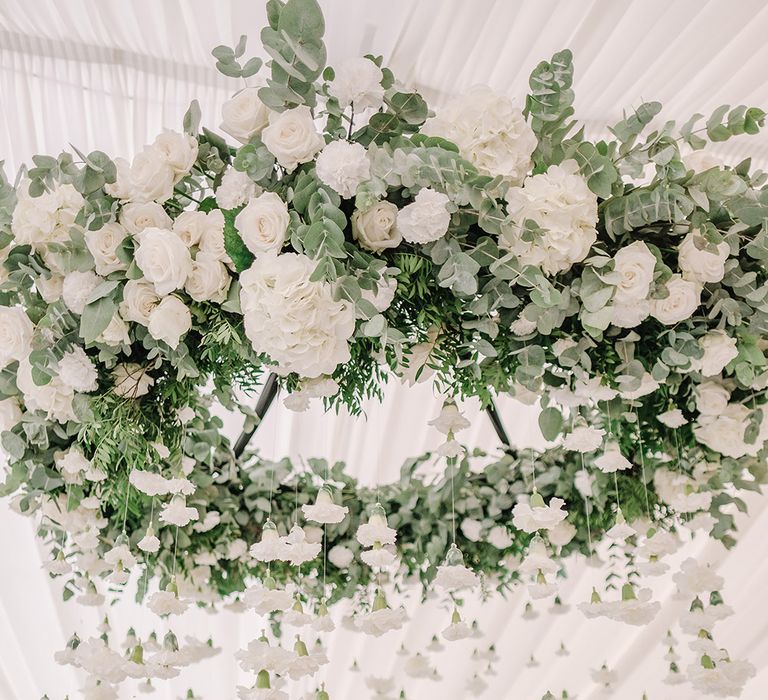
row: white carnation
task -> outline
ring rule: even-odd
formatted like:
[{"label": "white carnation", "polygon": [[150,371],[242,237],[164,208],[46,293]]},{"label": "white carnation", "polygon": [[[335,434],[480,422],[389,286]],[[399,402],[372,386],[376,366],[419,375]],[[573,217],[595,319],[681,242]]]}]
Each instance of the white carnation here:
[{"label": "white carnation", "polygon": [[239,171],[234,168],[228,168],[225,172],[219,185],[215,193],[217,205],[222,209],[234,209],[244,204],[250,199],[260,193],[260,189],[251,179],[246,172]]},{"label": "white carnation", "polygon": [[323,137],[317,130],[309,107],[304,105],[278,113],[273,111],[269,116],[269,124],[262,132],[262,140],[267,149],[274,155],[278,163],[290,174],[299,164],[311,161],[317,153],[325,144]]},{"label": "white carnation", "polygon": [[98,372],[93,362],[81,346],[76,346],[71,350],[66,352],[58,363],[58,376],[63,383],[78,392],[92,392],[98,387]]},{"label": "white carnation", "polygon": [[340,140],[335,140],[326,145],[317,157],[316,164],[316,173],[320,181],[327,185],[343,198],[351,198],[355,196],[358,187],[364,182],[370,179],[370,164],[366,150],[361,144]]},{"label": "white carnation", "polygon": [[235,218],[235,225],[243,241],[250,251],[256,255],[266,252],[279,252],[284,244],[290,220],[288,208],[285,202],[274,192],[265,192],[250,200]]},{"label": "white carnation", "polygon": [[270,112],[258,96],[259,88],[255,87],[246,87],[222,105],[222,118],[221,129],[242,143],[246,143],[254,136],[259,135],[268,124]]},{"label": "white carnation", "polygon": [[699,284],[684,279],[678,275],[674,275],[666,282],[667,298],[651,300],[651,315],[665,325],[673,325],[691,317],[699,307],[700,301],[701,288]]},{"label": "white carnation", "polygon": [[76,314],[82,314],[85,307],[90,296],[103,279],[90,270],[85,272],[77,271],[70,272],[65,275],[62,285],[62,297],[64,302],[69,310]]},{"label": "white carnation", "polygon": [[368,109],[377,109],[382,105],[384,96],[384,89],[382,85],[383,74],[380,68],[370,59],[361,57],[355,57],[344,62],[336,68],[333,81],[329,84],[328,91],[331,96],[337,99],[342,110],[351,105],[358,113]]},{"label": "white carnation", "polygon": [[256,351],[265,353],[286,370],[311,378],[333,373],[338,365],[349,360],[350,356],[348,341],[355,329],[355,308],[347,302],[334,300],[331,286],[323,282],[313,282],[309,279],[315,267],[315,262],[303,255],[288,253],[281,255],[260,255],[241,276],[241,304],[244,316],[246,332]]},{"label": "white carnation", "polygon": [[72,407],[72,403],[74,396],[74,391],[59,378],[54,376],[48,384],[37,386],[32,377],[32,368],[26,357],[19,361],[16,379],[17,388],[23,393],[26,408],[31,411],[41,411],[46,414],[48,418],[64,423],[76,420]]},{"label": "white carnation", "polygon": [[11,307],[7,306],[0,306],[0,369],[17,360],[27,358],[31,350],[31,341],[34,330],[34,326],[22,307],[18,306]]},{"label": "white carnation", "polygon": [[63,243],[70,239],[69,232],[84,202],[82,195],[70,184],[55,184],[51,190],[43,193],[37,197],[32,197],[29,193],[29,181],[23,181],[17,189],[17,202],[13,212],[11,227],[15,242],[19,244],[30,244],[35,251],[45,252],[48,243]]},{"label": "white carnation", "polygon": [[457,145],[462,156],[471,162],[480,170],[495,176],[500,175],[513,185],[521,185],[532,165],[531,157],[537,145],[537,138],[520,111],[509,98],[495,92],[487,86],[476,86],[438,110],[436,116],[427,120],[421,130],[424,134],[446,138]]},{"label": "white carnation", "polygon": [[[511,188],[507,193],[508,212],[515,225],[502,234],[499,241],[500,245],[517,256],[523,264],[538,265],[548,276],[569,270],[573,264],[585,259],[597,237],[596,225],[598,220],[596,195],[590,191],[584,178],[580,175],[577,162],[568,159],[561,164],[551,166],[546,172],[528,178],[522,187]],[[534,235],[533,240],[524,240],[525,224],[526,220],[532,220],[542,231]]]},{"label": "white carnation", "polygon": [[176,296],[165,296],[150,314],[148,328],[150,335],[157,340],[167,343],[171,348],[176,349],[181,339],[190,329],[192,324],[191,315],[188,307]]},{"label": "white carnation", "polygon": [[447,208],[450,203],[449,196],[429,188],[423,188],[418,193],[411,204],[407,205],[398,212],[396,226],[403,239],[409,242],[422,244],[435,241],[443,237],[447,233],[451,216]]},{"label": "white carnation", "polygon": [[142,233],[135,254],[136,263],[143,273],[145,278],[154,285],[155,290],[158,295],[165,295],[183,287],[186,280],[191,272],[192,262],[189,250],[182,240],[171,231],[155,228],[147,228]]}]

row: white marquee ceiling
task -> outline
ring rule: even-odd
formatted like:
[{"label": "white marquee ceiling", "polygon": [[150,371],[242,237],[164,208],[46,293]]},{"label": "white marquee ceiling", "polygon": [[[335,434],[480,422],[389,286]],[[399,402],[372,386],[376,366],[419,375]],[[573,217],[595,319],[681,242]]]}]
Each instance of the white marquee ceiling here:
[{"label": "white marquee ceiling", "polygon": [[[706,113],[721,103],[768,105],[768,42],[768,6],[761,0],[641,0],[617,2],[610,0],[391,0],[325,1],[330,62],[361,53],[380,53],[403,82],[418,85],[433,101],[482,81],[522,100],[529,72],[538,61],[567,46],[575,51],[577,112],[594,134],[621,116],[621,109],[655,98],[665,103],[664,117],[685,120],[694,110]],[[240,84],[213,72],[209,50],[218,43],[233,44],[241,33],[249,33],[256,51],[258,31],[265,23],[262,2],[115,0],[1,0],[0,11],[0,156],[14,170],[36,152],[54,153],[71,142],[82,149],[100,148],[113,155],[129,155],[164,127],[177,128],[191,98],[199,98],[208,124],[216,125],[220,105]],[[504,660],[483,697],[496,700],[537,700],[549,689],[592,700],[600,695],[588,672],[606,661],[622,679],[612,698],[638,700],[646,689],[650,700],[693,700],[699,696],[686,686],[666,687],[659,682],[665,671],[660,640],[680,606],[667,588],[656,591],[665,606],[652,624],[640,629],[586,620],[578,612],[526,622],[519,618],[525,601],[518,594],[475,611],[488,642],[462,642],[433,660],[447,681],[440,686],[408,679],[405,683],[411,700],[464,700],[473,645],[494,642]],[[0,554],[4,563],[0,591],[0,699],[35,700],[47,691],[51,700],[59,700],[82,683],[73,672],[51,663],[52,651],[62,647],[70,630],[90,618],[78,606],[61,604],[58,588],[43,574],[31,524],[0,504]],[[427,385],[414,388],[391,387],[383,404],[368,406],[366,421],[311,412],[297,416],[276,405],[254,439],[266,456],[321,456],[347,460],[351,470],[366,482],[392,480],[402,459],[439,444],[439,436],[426,428],[424,419],[438,412],[439,400]],[[723,641],[735,657],[749,657],[760,671],[742,696],[748,700],[764,700],[768,681],[768,609],[762,597],[768,577],[765,542],[768,531],[768,510],[755,498],[738,547],[728,554],[712,542],[692,542],[684,551],[712,561],[727,580],[725,595],[738,614],[722,625]],[[230,654],[258,633],[257,617],[227,613],[214,617],[195,611],[184,624],[198,635],[213,633],[226,652],[191,672],[188,681],[167,683],[153,696],[165,700],[183,695],[188,684],[208,700],[227,700],[238,673]],[[360,675],[346,672],[355,658],[365,673],[403,678],[402,659],[393,653],[400,640],[395,633],[377,641],[339,631],[328,640],[334,674],[327,677],[333,700],[369,697]],[[533,410],[509,400],[500,401],[501,412],[516,445],[541,445]],[[421,649],[444,623],[445,612],[433,605],[415,615],[401,637],[412,652]],[[736,139],[717,148],[724,159],[735,163],[750,152],[762,167],[768,166],[768,136]],[[576,564],[564,588],[564,600],[572,605],[587,598],[594,573]],[[151,614],[127,604],[110,613],[119,632],[130,621],[146,634],[153,622]],[[498,443],[486,419],[470,404],[474,419],[469,442],[493,451]],[[567,658],[553,656],[562,639],[573,654]],[[227,432],[236,436],[240,426],[236,418],[227,417]],[[531,653],[542,664],[536,670],[524,666]]]}]

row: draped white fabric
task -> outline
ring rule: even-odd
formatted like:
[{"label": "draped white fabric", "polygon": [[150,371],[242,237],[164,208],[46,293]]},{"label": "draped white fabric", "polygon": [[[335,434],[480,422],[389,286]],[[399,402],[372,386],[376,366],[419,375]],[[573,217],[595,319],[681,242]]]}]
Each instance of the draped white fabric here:
[{"label": "draped white fabric", "polygon": [[[610,1],[392,0],[388,2],[325,0],[330,62],[361,53],[381,53],[403,83],[417,85],[433,102],[480,81],[522,99],[529,72],[539,60],[568,45],[575,52],[577,112],[594,134],[621,117],[621,109],[653,98],[665,103],[664,117],[684,120],[695,110],[705,114],[720,103],[768,105],[768,42],[768,6],[760,0],[677,0]],[[206,124],[217,126],[220,105],[241,83],[215,73],[209,51],[218,43],[233,44],[242,32],[251,35],[253,53],[266,15],[261,1],[168,1],[4,0],[0,6],[0,154],[10,175],[35,153],[54,153],[71,143],[83,150],[101,149],[112,155],[131,155],[164,127],[177,128],[191,99],[199,98]],[[468,611],[478,618],[487,640],[462,642],[432,659],[446,683],[404,680],[397,632],[377,641],[339,631],[326,640],[333,663],[325,677],[334,700],[371,696],[362,683],[364,674],[396,676],[410,698],[458,700],[469,696],[463,686],[476,668],[470,660],[473,647],[494,642],[503,660],[483,697],[498,700],[538,700],[549,688],[557,695],[564,689],[583,700],[600,697],[588,671],[606,662],[620,674],[614,698],[638,700],[646,689],[649,700],[693,700],[700,696],[687,686],[665,687],[659,682],[667,670],[660,641],[682,606],[668,585],[656,591],[664,606],[654,623],[639,629],[584,619],[578,612],[526,622],[519,618],[526,599],[522,593]],[[0,505],[0,553],[4,563],[0,586],[0,699],[32,700],[46,693],[55,700],[78,688],[83,679],[50,660],[72,629],[98,618],[74,604],[62,604],[59,589],[40,569],[41,553],[33,538],[33,524]],[[362,419],[311,412],[297,416],[276,405],[254,439],[267,456],[320,456],[347,460],[351,470],[367,483],[393,480],[402,459],[438,444],[439,436],[427,428],[426,419],[437,414],[440,402],[428,385],[411,389],[389,386],[384,404],[371,404]],[[726,578],[725,597],[738,613],[722,625],[722,639],[734,657],[749,657],[759,670],[742,697],[763,700],[768,683],[768,609],[762,597],[768,577],[768,561],[764,559],[768,511],[758,499],[751,499],[751,519],[742,519],[742,541],[732,553],[704,540],[689,544],[679,558],[693,554],[712,561]],[[208,700],[229,698],[238,673],[231,654],[260,632],[256,616],[194,612],[183,626],[200,637],[212,633],[225,652],[179,681],[160,684],[154,698],[181,697],[189,686]],[[401,636],[411,652],[420,651],[445,623],[448,614],[433,602],[415,614]],[[507,399],[499,404],[514,444],[541,445],[534,410]],[[752,153],[758,166],[768,167],[768,137],[738,137],[713,149],[731,164]],[[151,614],[127,602],[109,613],[120,636],[131,623],[145,635],[156,622]],[[596,574],[576,564],[562,590],[564,601],[572,605],[586,599]],[[485,417],[470,401],[470,444],[494,451],[498,443]],[[237,435],[240,420],[227,416],[227,433]],[[562,640],[572,653],[564,658],[553,655]],[[541,665],[537,669],[524,666],[532,653]],[[356,658],[363,673],[347,671]]]}]

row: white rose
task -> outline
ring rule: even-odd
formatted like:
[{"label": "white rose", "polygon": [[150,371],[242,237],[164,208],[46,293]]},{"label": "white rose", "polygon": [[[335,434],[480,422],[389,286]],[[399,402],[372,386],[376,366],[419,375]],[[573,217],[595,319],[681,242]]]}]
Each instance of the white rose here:
[{"label": "white rose", "polygon": [[285,241],[290,219],[287,204],[275,192],[265,192],[255,198],[251,199],[248,203],[237,215],[235,219],[235,226],[248,249],[256,255],[270,251],[279,252]]},{"label": "white rose", "polygon": [[115,198],[125,202],[131,199],[133,189],[130,177],[130,163],[124,158],[118,157],[113,160],[116,167],[116,179],[114,183],[108,183],[103,186],[106,193]]},{"label": "white rose", "polygon": [[364,211],[356,210],[351,217],[351,224],[353,237],[362,247],[373,252],[396,247],[402,242],[402,236],[396,225],[398,210],[396,205],[387,201],[381,201]]},{"label": "white rose", "polygon": [[762,446],[762,442],[760,438],[753,444],[747,444],[744,439],[745,433],[749,420],[749,408],[740,404],[728,404],[716,414],[702,415],[693,428],[694,435],[700,443],[725,456],[739,459],[747,455],[755,455]]},{"label": "white rose", "polygon": [[621,328],[634,328],[647,318],[650,314],[650,309],[651,305],[649,300],[639,300],[632,303],[623,304],[615,303],[611,306],[612,313],[611,322],[614,326]]},{"label": "white rose", "polygon": [[103,280],[103,279],[90,270],[85,272],[75,271],[69,273],[65,275],[62,285],[62,297],[65,304],[69,310],[76,314],[82,314],[88,299],[92,293]]},{"label": "white rose", "polygon": [[694,388],[694,392],[697,410],[704,415],[717,415],[722,413],[726,408],[730,399],[730,393],[728,389],[719,382],[712,380],[708,380],[700,384]]},{"label": "white rose", "polygon": [[737,341],[722,330],[711,330],[699,339],[699,345],[705,353],[698,362],[702,376],[709,377],[719,375],[731,361],[738,356]]},{"label": "white rose", "polygon": [[119,216],[119,222],[131,235],[136,236],[142,232],[145,228],[153,228],[170,229],[172,225],[172,221],[161,205],[155,202],[146,202],[142,203],[129,203],[124,205],[121,209]]},{"label": "white rose", "polygon": [[284,369],[311,378],[333,373],[338,365],[349,360],[350,356],[348,341],[355,329],[355,307],[344,300],[335,301],[332,286],[326,283],[309,281],[316,264],[306,256],[293,253],[279,255],[265,254],[258,256],[250,268],[241,274],[241,306],[243,311],[246,333],[256,351],[267,354]]},{"label": "white rose", "polygon": [[128,269],[128,264],[119,259],[116,252],[127,235],[126,229],[118,223],[110,221],[97,230],[85,232],[85,242],[94,260],[96,274],[106,276],[113,272]]},{"label": "white rose", "polygon": [[328,551],[328,560],[336,567],[344,569],[349,567],[355,557],[352,550],[342,545],[336,545]]},{"label": "white rose", "polygon": [[158,295],[164,295],[183,287],[186,280],[191,271],[192,263],[191,257],[188,249],[182,240],[171,231],[155,228],[147,228],[142,233],[135,254],[135,261],[147,280],[153,284]]},{"label": "white rose", "polygon": [[337,99],[342,110],[352,104],[358,113],[368,109],[377,109],[382,105],[384,97],[384,89],[381,84],[384,75],[381,70],[372,60],[362,57],[356,57],[346,61],[336,68],[333,81],[329,84],[328,91],[331,96]]},{"label": "white rose", "polygon": [[684,279],[700,283],[713,283],[721,281],[725,274],[725,263],[730,253],[730,247],[725,241],[714,246],[708,243],[698,230],[693,230],[684,238],[678,249],[678,263]]},{"label": "white rose", "polygon": [[206,301],[212,301],[216,303],[221,303],[226,299],[231,280],[230,276],[225,265],[212,254],[200,251],[192,264],[192,271],[185,284],[185,289],[192,299],[199,302]]},{"label": "white rose", "polygon": [[120,310],[121,316],[127,320],[146,326],[149,322],[149,317],[152,310],[160,302],[160,296],[155,292],[155,288],[151,283],[141,280],[128,280],[123,290],[123,300],[120,306]]},{"label": "white rose", "polygon": [[199,245],[200,250],[211,254],[218,259],[226,264],[232,263],[227,253],[225,247],[224,234],[225,222],[223,214],[220,210],[213,210],[208,213],[209,224],[204,231],[201,239]]},{"label": "white rose", "polygon": [[98,387],[98,372],[93,362],[81,346],[74,346],[71,350],[66,352],[58,363],[58,376],[63,383],[78,392],[92,392]]},{"label": "white rose", "polygon": [[188,308],[181,300],[174,296],[165,296],[150,314],[148,328],[150,335],[157,340],[166,342],[174,350],[178,345],[182,336],[188,332],[192,325],[191,314]]},{"label": "white rose", "polygon": [[[523,186],[510,188],[507,193],[508,212],[515,224],[502,234],[499,239],[500,246],[516,255],[523,264],[531,264],[540,267],[545,274],[552,275],[569,270],[573,264],[585,259],[597,237],[596,225],[598,220],[597,197],[590,191],[586,181],[579,172],[578,164],[573,160],[567,160],[559,165],[550,166],[546,172],[527,178]],[[529,240],[525,233],[526,220],[533,220],[542,231]]]},{"label": "white rose", "polygon": [[470,161],[480,170],[493,175],[500,175],[513,185],[521,185],[532,166],[531,156],[538,145],[536,136],[522,114],[506,96],[496,93],[488,86],[474,86],[465,94],[453,100],[437,111],[436,117],[427,120],[421,130],[424,134],[446,138],[457,145],[462,156]]},{"label": "white rose", "polygon": [[370,164],[366,149],[360,144],[340,140],[331,142],[323,148],[316,160],[316,173],[320,181],[327,185],[343,198],[351,198],[355,196],[358,186],[370,179]]},{"label": "white rose", "polygon": [[197,158],[198,146],[196,139],[188,134],[183,134],[167,129],[157,136],[153,144],[153,148],[162,155],[165,161],[172,169],[177,177],[185,175],[191,170]]},{"label": "white rose", "polygon": [[35,279],[35,287],[44,301],[50,305],[61,299],[64,276],[53,273],[47,278],[40,276]]},{"label": "white rose", "polygon": [[447,233],[451,216],[447,208],[450,201],[447,195],[436,191],[430,188],[423,188],[418,193],[411,204],[407,205],[398,212],[396,225],[398,231],[404,240],[413,243],[426,243],[438,240]]},{"label": "white rose", "polygon": [[[97,341],[113,347],[123,344],[130,345],[129,327],[117,311],[107,326],[98,337]],[[151,291],[151,285],[148,285]]]},{"label": "white rose", "polygon": [[17,398],[7,398],[0,400],[0,432],[8,431],[17,425],[22,419],[22,412]]},{"label": "white rose", "polygon": [[131,200],[142,202],[154,201],[163,202],[171,198],[176,180],[176,174],[173,168],[167,161],[164,152],[152,146],[146,146],[141,152],[134,157],[130,170]]},{"label": "white rose", "polygon": [[44,411],[48,418],[63,423],[76,420],[72,407],[74,392],[71,387],[64,384],[58,377],[54,377],[45,385],[40,386],[35,383],[32,377],[32,369],[28,359],[24,358],[19,363],[16,378],[17,386],[24,396],[24,402],[28,411]]},{"label": "white rose", "polygon": [[696,283],[684,279],[678,275],[673,275],[665,284],[669,295],[663,299],[651,299],[651,315],[665,325],[673,325],[691,317],[699,307],[700,303],[701,287]]},{"label": "white rose", "polygon": [[247,201],[261,192],[261,188],[256,185],[251,179],[246,172],[239,171],[234,168],[228,168],[225,172],[218,187],[215,192],[216,202],[221,209],[234,209],[246,203]]},{"label": "white rose", "polygon": [[614,299],[617,304],[629,304],[647,298],[653,278],[656,259],[644,242],[637,241],[617,251],[614,257],[614,268],[621,278],[617,284]]},{"label": "white rose", "polygon": [[246,87],[222,105],[222,118],[221,129],[242,143],[247,143],[252,137],[261,133],[268,123],[270,112],[258,96],[259,88],[255,87]]},{"label": "white rose", "polygon": [[389,308],[394,298],[398,284],[396,278],[387,278],[379,282],[375,291],[365,289],[361,290],[361,297],[372,304],[377,311],[381,313]]},{"label": "white rose", "polygon": [[15,360],[21,360],[29,355],[31,348],[31,341],[34,330],[34,326],[24,310],[19,306],[10,307],[6,306],[0,306],[0,368],[3,368]]},{"label": "white rose", "polygon": [[274,155],[278,163],[290,174],[299,164],[311,161],[317,152],[322,149],[325,144],[323,137],[317,132],[309,106],[300,106],[280,113],[272,112],[269,118],[269,125],[262,131],[262,140],[267,149]]},{"label": "white rose", "polygon": [[207,213],[199,211],[184,211],[174,220],[171,230],[184,242],[187,247],[197,246],[205,233],[206,228],[216,224],[209,219]]},{"label": "white rose", "polygon": [[150,388],[154,383],[154,379],[148,374],[146,369],[140,365],[135,363],[124,363],[116,366],[113,372],[113,392],[119,396],[123,397],[134,398],[147,394]]}]

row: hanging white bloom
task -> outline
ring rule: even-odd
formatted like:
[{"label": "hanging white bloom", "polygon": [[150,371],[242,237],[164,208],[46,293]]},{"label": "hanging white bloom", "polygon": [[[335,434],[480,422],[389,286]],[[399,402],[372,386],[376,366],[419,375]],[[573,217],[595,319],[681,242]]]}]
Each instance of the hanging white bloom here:
[{"label": "hanging white bloom", "polygon": [[539,571],[548,574],[554,574],[558,572],[560,568],[560,564],[553,560],[549,555],[544,541],[538,533],[531,540],[525,557],[521,563],[518,570],[523,574],[528,575],[536,575]]},{"label": "hanging white bloom", "polygon": [[571,522],[564,520],[548,530],[547,535],[550,543],[554,546],[563,547],[570,543],[576,534],[576,528]]},{"label": "hanging white bloom", "polygon": [[318,492],[315,503],[311,505],[307,504],[302,506],[302,511],[306,519],[315,522],[323,524],[336,524],[342,521],[349,511],[347,506],[336,505],[333,500],[333,493],[330,486],[324,485]]},{"label": "hanging white bloom", "polygon": [[287,553],[288,561],[295,566],[299,566],[304,563],[314,560],[319,555],[321,548],[321,544],[308,542],[305,532],[298,524],[294,524],[285,540],[287,547]]},{"label": "hanging white bloom", "polygon": [[696,596],[703,593],[721,590],[724,584],[724,579],[713,571],[708,565],[701,565],[692,558],[688,558],[682,562],[678,572],[674,573],[672,579],[676,584],[679,592],[685,595]]},{"label": "hanging white bloom", "polygon": [[472,678],[465,684],[465,689],[470,692],[473,696],[478,697],[482,695],[488,687],[488,685],[478,674],[474,674]]},{"label": "hanging white bloom", "polygon": [[562,509],[565,504],[565,500],[555,497],[551,498],[548,506],[540,495],[535,489],[528,503],[517,503],[513,509],[513,526],[531,534],[540,529],[550,530],[566,518],[567,512]]},{"label": "hanging white bloom", "polygon": [[426,650],[434,653],[441,652],[445,650],[445,646],[440,642],[439,638],[435,635],[433,635],[429,645],[428,645]]},{"label": "hanging white bloom", "polygon": [[288,674],[292,680],[296,680],[316,674],[321,665],[317,656],[309,654],[308,650],[304,641],[297,634],[294,646],[294,658],[288,668]]},{"label": "hanging white bloom", "polygon": [[666,426],[672,429],[676,429],[688,423],[688,421],[679,408],[674,408],[658,415],[657,420]]},{"label": "hanging white bloom", "polygon": [[371,612],[359,616],[356,620],[356,625],[359,630],[366,634],[378,637],[392,630],[400,629],[408,619],[405,609],[402,607],[392,610],[388,605],[383,593],[379,590],[375,597]]},{"label": "hanging white bloom", "polygon": [[605,533],[608,538],[618,541],[626,541],[628,538],[636,535],[635,530],[627,524],[621,509],[617,509],[615,524]]},{"label": "hanging white bloom", "polygon": [[313,620],[312,615],[305,613],[301,600],[297,597],[292,607],[283,613],[281,620],[284,625],[298,627],[303,627],[312,624]]},{"label": "hanging white bloom", "polygon": [[250,642],[247,649],[236,652],[235,656],[243,670],[258,673],[263,670],[283,675],[295,658],[295,654],[281,647],[272,647],[264,635]]},{"label": "hanging white bloom", "polygon": [[733,609],[729,606],[724,604],[710,605],[705,608],[698,596],[693,602],[689,611],[685,612],[680,616],[679,623],[683,633],[695,636],[699,635],[702,631],[710,633],[717,623],[733,615]]},{"label": "hanging white bloom", "polygon": [[374,545],[371,549],[365,550],[360,553],[360,558],[364,563],[373,568],[387,569],[394,566],[398,562],[398,558],[396,552],[392,546],[383,547]]},{"label": "hanging white bloom", "polygon": [[386,695],[395,689],[395,680],[391,677],[385,677],[365,676],[365,683],[367,688],[371,690],[375,695],[380,696]]},{"label": "hanging white bloom", "polygon": [[182,527],[199,518],[199,514],[196,508],[186,506],[186,497],[179,495],[175,495],[170,502],[164,505],[160,513],[159,517],[161,521],[167,524]]},{"label": "hanging white bloom", "polygon": [[612,473],[621,470],[632,468],[632,463],[623,456],[618,445],[614,442],[610,442],[605,445],[603,454],[593,460],[593,464],[604,473]]},{"label": "hanging white bloom", "polygon": [[69,573],[72,571],[72,566],[66,559],[63,551],[59,549],[55,557],[51,560],[44,563],[43,568],[49,573],[55,575],[61,575]]},{"label": "hanging white bloom", "polygon": [[479,582],[479,578],[476,573],[464,565],[463,554],[454,542],[452,543],[447,554],[443,565],[437,567],[437,572],[435,578],[435,585],[440,588],[448,592],[452,592],[466,588],[474,588]]},{"label": "hanging white bloom", "polygon": [[597,684],[602,686],[607,689],[611,688],[618,680],[618,676],[616,672],[609,669],[607,665],[603,664],[600,669],[594,670],[596,669],[591,670],[590,674],[593,681]]},{"label": "hanging white bloom", "polygon": [[272,612],[284,611],[290,608],[293,602],[293,595],[288,591],[277,588],[276,581],[270,576],[266,576],[263,582],[258,582],[246,589],[244,601],[246,605],[260,615],[266,615]]},{"label": "hanging white bloom", "polygon": [[110,582],[120,585],[127,582],[130,574],[130,569],[136,565],[137,561],[131,552],[126,539],[123,535],[122,537],[118,539],[113,547],[104,554],[104,560],[113,570],[108,579]]},{"label": "hanging white bloom", "polygon": [[450,203],[449,197],[445,194],[430,188],[422,188],[415,197],[413,202],[405,206],[398,212],[396,224],[399,233],[405,241],[417,244],[424,244],[438,240],[445,236],[449,228],[451,216],[447,208]]},{"label": "hanging white bloom", "polygon": [[594,451],[602,444],[605,433],[604,429],[581,425],[577,427],[565,437],[563,444],[566,449],[586,453]]},{"label": "hanging white bloom", "polygon": [[290,556],[288,546],[284,538],[279,536],[276,525],[271,519],[267,519],[264,524],[260,541],[252,545],[250,549],[250,555],[259,561],[267,563],[277,560],[288,561]]},{"label": "hanging white bloom", "polygon": [[439,415],[428,423],[443,434],[449,436],[468,428],[471,424],[460,412],[457,405],[452,401],[446,401],[443,406]]},{"label": "hanging white bloom", "polygon": [[[251,689],[243,686],[237,686],[238,700],[289,700],[289,696],[284,692],[278,689],[272,689],[269,683],[269,674],[265,671],[260,671],[256,684]],[[266,675],[266,685],[264,685],[263,676]]]},{"label": "hanging white bloom", "polygon": [[404,672],[409,676],[413,678],[424,678],[429,677],[432,673],[432,668],[427,658],[420,653],[418,651],[416,654],[407,659],[404,665]]},{"label": "hanging white bloom", "polygon": [[633,586],[627,582],[622,588],[621,600],[614,603],[609,603],[607,614],[611,619],[633,625],[640,626],[648,624],[660,610],[661,604],[657,601],[651,601],[651,589],[641,589],[636,593]]},{"label": "hanging white bloom", "polygon": [[320,603],[317,609],[315,619],[312,623],[312,629],[317,632],[330,632],[337,628],[329,613],[328,608],[324,600],[320,602]]},{"label": "hanging white bloom", "polygon": [[747,681],[756,675],[756,669],[750,662],[741,660],[732,661],[728,658],[714,660],[708,656],[703,656],[700,662],[689,665],[686,670],[688,680],[696,690],[705,694],[720,697],[740,696]]},{"label": "hanging white bloom", "polygon": [[156,614],[160,616],[175,615],[179,615],[185,612],[191,603],[190,600],[180,599],[177,585],[174,576],[164,591],[157,591],[149,598],[148,607]]},{"label": "hanging white bloom", "polygon": [[160,545],[160,541],[156,536],[152,525],[150,524],[145,533],[144,537],[137,543],[137,547],[141,550],[147,553],[156,553],[159,549]]},{"label": "hanging white bloom", "polygon": [[380,503],[377,503],[372,510],[368,522],[360,525],[356,532],[356,538],[359,543],[365,547],[374,547],[377,543],[380,545],[394,545],[396,542],[397,533],[395,529],[388,527],[386,513]]},{"label": "hanging white bloom", "polygon": [[441,632],[442,637],[448,641],[456,641],[468,638],[472,636],[472,628],[462,620],[457,608],[454,608],[451,619],[451,623]]}]

